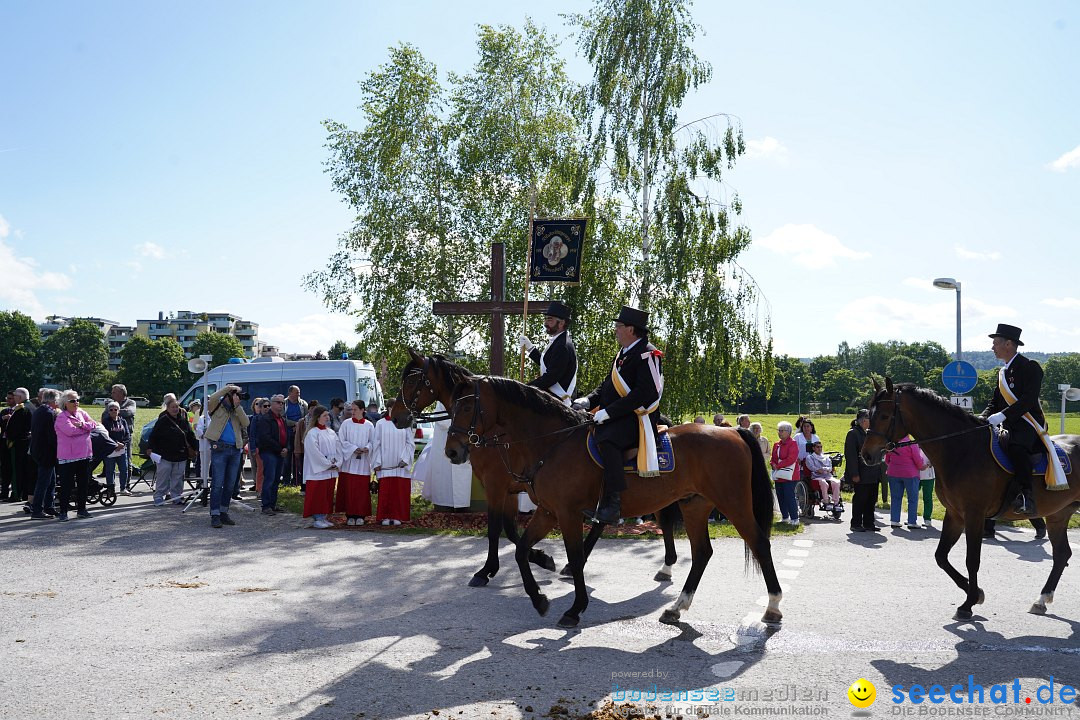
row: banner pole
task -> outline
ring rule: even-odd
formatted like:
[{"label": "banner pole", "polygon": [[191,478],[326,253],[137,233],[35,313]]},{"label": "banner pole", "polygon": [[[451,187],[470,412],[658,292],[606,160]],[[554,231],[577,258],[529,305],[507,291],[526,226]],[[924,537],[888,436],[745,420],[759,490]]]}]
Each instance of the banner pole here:
[{"label": "banner pole", "polygon": [[[531,218],[529,225],[529,235],[524,294],[523,316],[522,323],[522,335],[526,334],[527,327],[528,307],[530,288],[530,271],[532,260],[533,250],[534,218]],[[521,346],[520,353],[520,370],[519,377],[520,381],[524,383],[525,355],[525,349]]]}]

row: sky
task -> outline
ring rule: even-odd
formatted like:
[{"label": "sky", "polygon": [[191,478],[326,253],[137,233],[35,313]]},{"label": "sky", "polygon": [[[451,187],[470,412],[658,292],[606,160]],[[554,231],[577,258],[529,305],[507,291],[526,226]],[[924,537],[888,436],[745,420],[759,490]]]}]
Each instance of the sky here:
[{"label": "sky", "polygon": [[[336,338],[354,342],[356,318],[336,313],[302,285],[303,274],[322,268],[353,219],[325,175],[325,118],[361,127],[358,81],[385,61],[390,45],[411,42],[445,74],[467,72],[474,62],[477,23],[521,25],[527,16],[562,36],[572,78],[583,83],[591,76],[560,15],[589,10],[587,2],[516,3],[512,2],[64,2],[4,0],[0,6],[0,305],[41,319],[50,314],[104,317],[125,324],[177,310],[232,312],[260,324],[260,338],[288,352],[325,351]],[[955,352],[955,292],[933,288],[934,277],[953,277],[961,282],[963,349],[989,350],[988,334],[1001,322],[1021,326],[1026,348],[1046,352],[1080,351],[1080,121],[1080,3],[1072,2],[699,2],[692,10],[702,30],[694,48],[714,69],[713,81],[686,98],[683,119],[726,113],[740,121],[749,150],[725,179],[729,192],[737,192],[754,242],[739,262],[755,278],[770,309],[776,351],[802,357],[834,353],[841,341],[934,340]]]}]

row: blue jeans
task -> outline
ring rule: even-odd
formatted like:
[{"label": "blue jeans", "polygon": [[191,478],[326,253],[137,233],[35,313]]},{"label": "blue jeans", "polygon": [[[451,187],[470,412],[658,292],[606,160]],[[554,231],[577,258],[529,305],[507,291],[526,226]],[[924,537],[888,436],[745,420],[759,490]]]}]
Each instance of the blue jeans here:
[{"label": "blue jeans", "polygon": [[795,494],[795,482],[776,482],[775,485],[779,506],[783,520],[786,522],[793,522],[799,519],[799,512],[798,505]]},{"label": "blue jeans", "polygon": [[120,491],[128,490],[129,482],[129,469],[128,458],[125,454],[114,458],[108,457],[104,458],[104,470],[106,478],[106,485],[111,488],[114,487],[114,468],[119,470]]},{"label": "blue jeans", "polygon": [[277,504],[279,482],[281,478],[281,472],[285,459],[278,453],[259,450],[263,465],[263,481],[261,499],[261,508],[274,508]]},{"label": "blue jeans", "polygon": [[890,513],[891,523],[898,524],[900,520],[901,504],[902,498],[905,494],[907,498],[907,524],[912,525],[917,524],[918,506],[918,494],[920,482],[919,477],[904,478],[887,475],[892,500],[890,506]]},{"label": "blue jeans", "polygon": [[238,468],[242,460],[242,452],[233,445],[223,447],[218,442],[219,448],[211,451],[211,472],[210,513],[212,517],[228,511],[231,498],[235,490]]},{"label": "blue jeans", "polygon": [[32,507],[32,512],[36,514],[42,514],[45,508],[52,509],[54,504],[55,480],[55,467],[38,465],[36,482]]}]

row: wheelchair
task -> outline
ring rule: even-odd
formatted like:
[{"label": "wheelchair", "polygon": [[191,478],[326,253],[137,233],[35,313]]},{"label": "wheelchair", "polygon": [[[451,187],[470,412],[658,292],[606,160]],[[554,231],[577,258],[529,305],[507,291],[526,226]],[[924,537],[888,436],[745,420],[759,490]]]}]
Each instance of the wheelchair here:
[{"label": "wheelchair", "polygon": [[[842,494],[839,498],[839,502],[834,505],[830,502],[828,497],[822,495],[816,482],[804,479],[800,479],[795,486],[795,495],[801,518],[813,519],[819,511],[827,518],[831,515],[834,520],[840,521],[845,509]],[[837,471],[843,464],[843,455],[840,451],[828,454],[833,463],[834,479]]]}]

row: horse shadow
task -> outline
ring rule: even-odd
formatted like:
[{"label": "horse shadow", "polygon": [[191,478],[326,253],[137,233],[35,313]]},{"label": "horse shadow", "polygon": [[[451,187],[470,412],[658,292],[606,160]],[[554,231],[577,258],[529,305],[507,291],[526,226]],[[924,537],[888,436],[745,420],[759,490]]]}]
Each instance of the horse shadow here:
[{"label": "horse shadow", "polygon": [[[916,684],[927,690],[934,685],[943,686],[947,692],[951,686],[958,684],[963,687],[962,696],[967,703],[970,674],[973,683],[984,687],[985,704],[992,704],[990,692],[993,685],[1008,685],[1008,703],[1013,704],[1012,683],[1019,678],[1043,677],[1040,685],[1048,684],[1050,676],[1054,676],[1055,688],[1059,688],[1064,680],[1075,687],[1080,676],[1080,655],[1076,651],[1080,638],[1080,622],[1049,614],[1040,617],[1066,624],[1071,632],[1068,638],[1057,638],[1031,635],[1009,638],[984,626],[985,618],[976,615],[972,620],[950,623],[944,628],[958,637],[955,659],[938,667],[928,668],[926,662],[905,663],[887,659],[874,660],[870,663],[886,679],[886,687],[879,689],[879,697],[888,697],[893,687],[900,686],[907,692]],[[1035,687],[1028,687],[1021,691],[1020,702],[1029,696],[1034,700]],[[986,652],[994,653],[993,663],[987,662]],[[1055,703],[1061,704],[1055,695]]]}]

